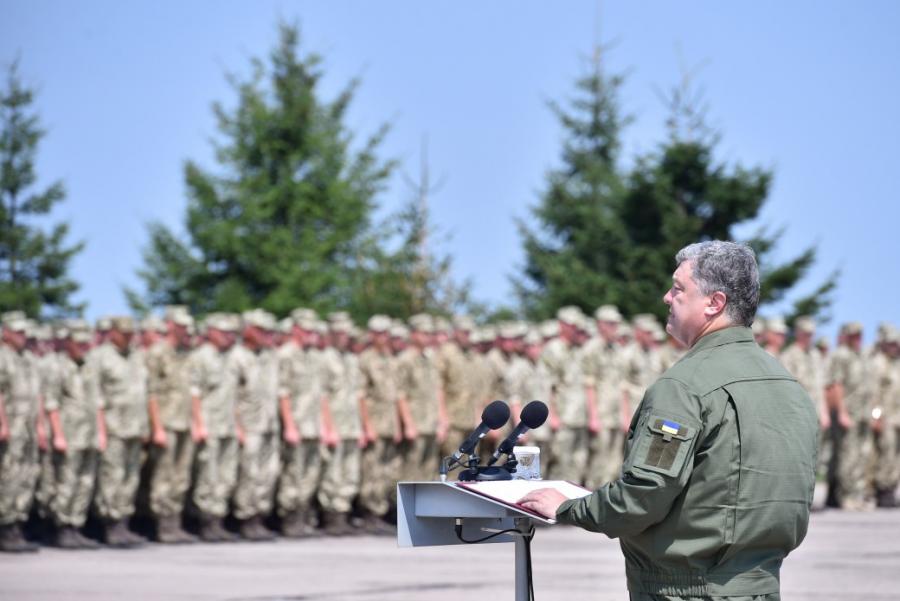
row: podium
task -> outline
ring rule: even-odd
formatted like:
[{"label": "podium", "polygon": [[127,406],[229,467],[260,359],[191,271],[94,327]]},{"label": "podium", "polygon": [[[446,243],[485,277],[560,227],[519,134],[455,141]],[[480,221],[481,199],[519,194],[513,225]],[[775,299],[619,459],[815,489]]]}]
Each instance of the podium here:
[{"label": "podium", "polygon": [[422,481],[418,482],[398,482],[397,487],[397,534],[399,547],[412,547],[468,544],[460,540],[456,532],[457,522],[462,526],[462,538],[472,541],[502,530],[514,530],[518,531],[497,536],[478,544],[511,543],[515,544],[515,601],[529,601],[529,558],[527,537],[536,523],[554,524],[554,521],[511,506],[458,486],[454,482]]}]

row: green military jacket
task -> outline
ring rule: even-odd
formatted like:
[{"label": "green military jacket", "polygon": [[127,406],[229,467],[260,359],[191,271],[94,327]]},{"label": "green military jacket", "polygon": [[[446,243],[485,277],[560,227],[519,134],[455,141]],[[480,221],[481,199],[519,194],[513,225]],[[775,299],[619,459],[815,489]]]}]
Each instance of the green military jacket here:
[{"label": "green military jacket", "polygon": [[784,557],[801,543],[806,533],[813,493],[816,452],[817,419],[814,406],[801,386],[779,363],[755,343],[750,328],[730,327],[704,336],[648,389],[631,423],[621,477],[584,498],[563,503],[556,514],[559,521],[621,538],[629,589],[637,593],[690,596],[760,595],[779,592],[779,570]]}]

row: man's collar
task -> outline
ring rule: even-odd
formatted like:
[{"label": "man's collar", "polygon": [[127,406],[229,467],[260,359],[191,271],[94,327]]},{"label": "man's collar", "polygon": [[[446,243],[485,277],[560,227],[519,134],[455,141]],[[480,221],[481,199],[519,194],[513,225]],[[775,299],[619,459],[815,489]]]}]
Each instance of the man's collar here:
[{"label": "man's collar", "polygon": [[710,333],[705,335],[696,341],[687,354],[692,355],[702,350],[733,343],[744,342],[755,342],[751,328],[740,326],[731,326]]}]

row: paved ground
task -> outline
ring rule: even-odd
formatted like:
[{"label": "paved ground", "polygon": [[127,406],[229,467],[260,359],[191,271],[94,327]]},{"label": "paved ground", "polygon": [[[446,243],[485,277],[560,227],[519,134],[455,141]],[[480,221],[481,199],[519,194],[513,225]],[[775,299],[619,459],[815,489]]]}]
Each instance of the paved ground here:
[{"label": "paved ground", "polygon": [[[0,556],[0,600],[102,601],[107,600],[199,600],[263,601],[340,600],[457,601],[464,597],[495,601],[513,598],[513,545],[490,545],[400,549],[391,538],[361,537],[357,538],[173,547],[154,545],[131,551],[109,550],[70,552],[49,548],[30,556]],[[807,541],[784,562],[782,598],[830,601],[900,599],[900,509],[866,513],[814,512]],[[623,562],[616,541],[565,526],[539,530],[533,544],[536,598],[541,600],[600,601],[626,599]]]}]

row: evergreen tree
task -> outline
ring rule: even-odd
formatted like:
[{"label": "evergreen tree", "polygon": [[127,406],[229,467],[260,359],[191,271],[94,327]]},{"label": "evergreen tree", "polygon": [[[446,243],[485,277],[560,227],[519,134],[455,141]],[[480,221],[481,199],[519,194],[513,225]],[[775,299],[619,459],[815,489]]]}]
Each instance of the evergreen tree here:
[{"label": "evergreen tree", "polygon": [[69,225],[59,222],[45,230],[38,225],[35,218],[48,215],[66,196],[63,183],[58,180],[42,190],[34,190],[36,182],[35,161],[39,143],[46,133],[40,126],[39,118],[29,109],[34,100],[34,91],[24,86],[18,74],[17,64],[13,63],[8,71],[5,88],[0,93],[0,311],[19,309],[33,317],[52,318],[80,314],[85,305],[73,302],[72,296],[80,286],[68,276],[70,259],[83,249],[83,243],[67,244]]},{"label": "evergreen tree", "polygon": [[[556,111],[566,131],[562,168],[550,173],[548,189],[534,211],[541,229],[537,233],[523,227],[526,258],[525,277],[516,282],[525,312],[536,319],[550,316],[559,305],[575,304],[588,311],[606,302],[618,305],[625,314],[654,313],[663,318],[667,310],[660,299],[670,285],[676,251],[692,242],[713,239],[735,239],[735,227],[754,220],[768,197],[773,175],[768,170],[726,164],[714,158],[718,135],[705,126],[705,109],[686,81],[670,95],[669,137],[656,151],[640,157],[627,173],[616,162],[623,120],[618,113],[617,94],[621,78],[604,78],[598,62],[591,76],[578,82],[577,87],[586,97],[574,102],[571,112]],[[782,232],[771,233],[763,227],[748,242],[757,253],[761,271],[761,304],[780,302],[807,273],[817,257],[814,246],[784,263],[775,263],[774,250]],[[789,320],[802,313],[824,315],[837,280],[835,272],[809,296],[796,299]]]},{"label": "evergreen tree", "polygon": [[513,281],[524,312],[529,318],[542,319],[553,315],[559,306],[574,304],[588,310],[603,302],[623,303],[618,267],[625,258],[628,250],[628,241],[621,226],[620,215],[626,189],[619,165],[621,131],[631,119],[622,115],[618,100],[618,91],[624,79],[619,75],[609,77],[604,74],[598,56],[587,75],[576,82],[577,95],[568,109],[555,102],[550,105],[566,132],[562,155],[562,166],[548,173],[547,189],[538,205],[531,209],[539,227],[531,228],[521,221],[519,227],[524,243],[526,259],[523,276]]},{"label": "evergreen tree", "polygon": [[144,251],[145,266],[138,272],[146,287],[145,295],[126,290],[130,302],[138,309],[173,303],[187,304],[199,314],[215,310],[240,311],[257,305],[282,316],[300,304],[323,312],[338,309],[354,309],[351,305],[359,296],[354,290],[359,258],[366,255],[371,243],[371,214],[377,194],[383,190],[394,163],[380,161],[374,154],[387,130],[384,126],[354,151],[353,137],[343,123],[358,82],[352,81],[333,101],[320,100],[321,60],[316,54],[299,55],[299,32],[295,26],[280,25],[279,41],[267,64],[255,59],[250,81],[234,81],[239,103],[232,112],[217,103],[214,108],[221,136],[215,148],[219,173],[208,172],[189,160],[184,168],[188,197],[185,241],[161,224],[150,224],[150,242]]}]

